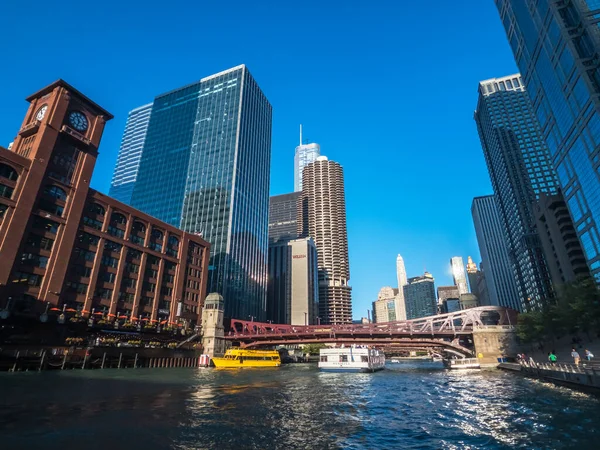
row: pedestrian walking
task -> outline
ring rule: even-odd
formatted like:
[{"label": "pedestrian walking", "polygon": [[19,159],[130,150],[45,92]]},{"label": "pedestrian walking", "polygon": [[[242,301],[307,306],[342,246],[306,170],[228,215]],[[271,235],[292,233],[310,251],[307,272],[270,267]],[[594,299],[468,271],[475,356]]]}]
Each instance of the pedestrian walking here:
[{"label": "pedestrian walking", "polygon": [[572,355],[575,365],[579,365],[580,363],[580,356],[578,352],[577,352],[575,348],[572,348],[571,357]]},{"label": "pedestrian walking", "polygon": [[587,361],[591,361],[591,359],[595,356],[587,349],[585,349],[585,357]]},{"label": "pedestrian walking", "polygon": [[557,356],[553,353],[555,352],[550,352],[548,358],[551,363],[552,364],[554,365],[555,364],[557,360]]}]

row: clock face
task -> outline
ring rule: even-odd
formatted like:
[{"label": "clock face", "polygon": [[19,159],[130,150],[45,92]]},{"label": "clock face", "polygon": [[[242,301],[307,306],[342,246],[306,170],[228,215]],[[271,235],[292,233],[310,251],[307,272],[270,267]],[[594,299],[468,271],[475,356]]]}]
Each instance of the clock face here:
[{"label": "clock face", "polygon": [[69,114],[69,124],[76,130],[82,132],[88,129],[88,121],[85,115],[78,111],[74,111]]},{"label": "clock face", "polygon": [[37,119],[35,120],[41,121],[44,117],[48,107],[47,105],[43,105],[37,112],[35,118]]}]

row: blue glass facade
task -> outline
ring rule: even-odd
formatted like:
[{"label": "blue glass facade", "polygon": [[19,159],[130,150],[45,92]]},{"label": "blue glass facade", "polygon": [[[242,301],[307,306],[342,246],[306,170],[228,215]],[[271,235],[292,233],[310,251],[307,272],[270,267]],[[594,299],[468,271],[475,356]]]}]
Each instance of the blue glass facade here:
[{"label": "blue glass facade", "polygon": [[424,276],[408,278],[408,284],[404,285],[403,289],[406,308],[406,316],[408,320],[421,318],[437,314],[437,306],[436,295],[433,276],[426,272]]},{"label": "blue glass facade", "polygon": [[506,238],[510,258],[519,293],[520,309],[525,310],[539,306],[541,301],[552,296],[551,284],[536,226],[533,204],[541,193],[556,193],[558,186],[555,172],[551,164],[549,151],[543,140],[539,126],[519,74],[506,77],[482,81],[479,86],[479,97],[475,118]]},{"label": "blue glass facade", "polygon": [[152,109],[152,104],[148,104],[133,110],[129,113],[118,156],[109,192],[110,196],[126,204],[130,204],[137,175]]},{"label": "blue glass facade", "polygon": [[225,298],[225,316],[246,319],[250,316],[263,321],[266,315],[269,189],[272,107],[244,65],[202,79],[199,83],[156,97],[133,197],[135,207],[188,231],[201,234],[212,245],[207,292],[218,292]]},{"label": "blue glass facade", "polygon": [[598,27],[600,15],[600,0],[586,0],[563,2],[552,2],[548,0],[496,0],[507,36],[527,89],[558,175],[560,184],[593,276],[600,281],[600,236],[598,230],[600,219],[600,106],[600,69],[597,56],[600,49],[600,37]]}]

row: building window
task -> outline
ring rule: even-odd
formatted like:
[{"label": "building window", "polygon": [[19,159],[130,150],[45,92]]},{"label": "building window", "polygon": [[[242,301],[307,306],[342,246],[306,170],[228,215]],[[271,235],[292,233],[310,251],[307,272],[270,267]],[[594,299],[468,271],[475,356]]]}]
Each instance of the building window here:
[{"label": "building window", "polygon": [[78,241],[83,244],[88,244],[93,246],[97,246],[100,238],[94,235],[84,232],[80,232],[78,235]]},{"label": "building window", "polygon": [[104,256],[103,256],[101,261],[102,265],[109,266],[107,267],[117,268],[119,260],[115,258],[106,255]]},{"label": "building window", "polygon": [[78,257],[83,259],[86,261],[94,261],[96,254],[94,251],[91,251],[77,247],[75,247],[74,250],[74,254]]},{"label": "building window", "polygon": [[111,225],[107,228],[107,232],[111,235],[119,238],[123,238],[125,233],[124,230],[118,228]]},{"label": "building window", "polygon": [[3,217],[5,213],[8,208],[8,206],[4,204],[0,203],[0,218],[2,218]]},{"label": "building window", "polygon": [[57,216],[62,217],[64,211],[64,207],[59,205],[57,205],[47,200],[42,198],[43,199],[40,199],[38,203],[38,207],[39,209],[49,213]]},{"label": "building window", "polygon": [[145,274],[147,278],[151,278],[156,279],[157,277],[157,270],[153,269],[146,269],[146,270]]},{"label": "building window", "polygon": [[170,311],[171,305],[171,301],[166,300],[162,300],[159,304],[159,309]]},{"label": "building window", "polygon": [[90,267],[88,267],[80,265],[75,265],[72,269],[73,274],[84,278],[88,278],[91,276],[92,270]]},{"label": "building window", "polygon": [[142,298],[140,304],[143,306],[150,306],[152,305],[154,300],[153,297],[147,296],[143,297]]},{"label": "building window", "polygon": [[53,244],[54,240],[47,238],[41,236],[36,234],[30,234],[26,241],[26,245],[36,248],[41,248],[39,249],[51,251]]},{"label": "building window", "polygon": [[88,285],[83,283],[67,281],[65,284],[66,289],[71,292],[75,292],[78,294],[86,294],[88,289]]},{"label": "building window", "polygon": [[100,288],[96,290],[96,297],[98,297],[102,299],[111,299],[113,294],[113,290],[105,288]]},{"label": "building window", "polygon": [[102,206],[96,203],[91,203],[88,208],[89,213],[98,215],[103,216],[105,215],[105,208]]},{"label": "building window", "polygon": [[141,233],[145,233],[146,229],[145,225],[142,223],[138,221],[134,221],[133,225],[132,226],[132,232]]},{"label": "building window", "polygon": [[134,294],[122,292],[119,292],[119,300],[124,302],[125,303],[132,303],[134,300]]},{"label": "building window", "polygon": [[156,288],[156,284],[152,283],[144,283],[144,290],[150,292],[154,293]]},{"label": "building window", "polygon": [[108,251],[115,252],[120,252],[122,248],[122,245],[118,243],[108,240],[105,241],[104,249]]},{"label": "building window", "polygon": [[129,248],[131,249],[128,249],[128,257],[132,259],[141,259],[141,257],[142,253],[140,251],[133,249]]},{"label": "building window", "polygon": [[162,287],[161,290],[161,294],[170,297],[172,294],[172,288],[170,287]]},{"label": "building window", "polygon": [[160,260],[161,259],[157,257],[152,255],[148,255],[147,260],[148,264],[151,265],[159,265]]},{"label": "building window", "polygon": [[111,272],[101,271],[98,277],[102,282],[113,283],[114,283],[116,276],[116,274]]},{"label": "building window", "polygon": [[0,196],[4,197],[5,198],[11,199],[14,191],[14,188],[7,186],[3,184],[0,184]]},{"label": "building window", "polygon": [[42,282],[43,276],[26,272],[16,271],[13,276],[11,281],[14,283],[21,283],[36,287],[40,286],[41,282]]},{"label": "building window", "polygon": [[8,179],[10,181],[16,181],[18,178],[18,174],[16,170],[6,164],[0,163],[0,177]]},{"label": "building window", "polygon": [[39,216],[35,216],[33,222],[34,228],[40,229],[53,234],[56,234],[58,229],[59,224],[53,221]]},{"label": "building window", "polygon": [[44,192],[47,195],[62,201],[66,201],[67,197],[67,193],[61,188],[57,186],[51,185],[45,187]]},{"label": "building window", "polygon": [[134,289],[136,285],[136,280],[131,278],[124,278],[122,282],[122,287],[127,288],[132,288]]},{"label": "building window", "polygon": [[137,274],[139,271],[139,267],[141,266],[131,263],[127,263],[125,267],[125,271],[135,274]]},{"label": "building window", "polygon": [[116,212],[114,212],[111,216],[111,224],[126,224],[127,220],[127,219],[123,214]]},{"label": "building window", "polygon": [[28,253],[22,253],[21,258],[21,264],[25,265],[29,265],[42,268],[46,268],[48,261],[49,257],[41,256],[36,254]]},{"label": "building window", "polygon": [[174,282],[174,276],[170,274],[165,274],[163,278],[165,282],[172,283]]},{"label": "building window", "polygon": [[83,224],[90,227],[99,230],[103,229],[102,228],[102,222],[85,216],[83,218]]}]

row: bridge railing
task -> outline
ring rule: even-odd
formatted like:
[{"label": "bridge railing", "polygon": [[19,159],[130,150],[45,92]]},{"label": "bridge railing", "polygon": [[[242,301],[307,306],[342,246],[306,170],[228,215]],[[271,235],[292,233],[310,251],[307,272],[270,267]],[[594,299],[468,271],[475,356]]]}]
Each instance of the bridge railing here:
[{"label": "bridge railing", "polygon": [[516,324],[516,312],[505,307],[478,307],[451,313],[410,320],[382,323],[360,324],[326,325],[294,325],[265,323],[232,319],[229,336],[243,336],[267,334],[274,335],[281,335],[337,333],[364,334],[417,334],[421,335],[428,334],[451,334],[470,333],[476,327],[484,327],[488,325],[500,325],[510,327]]}]

